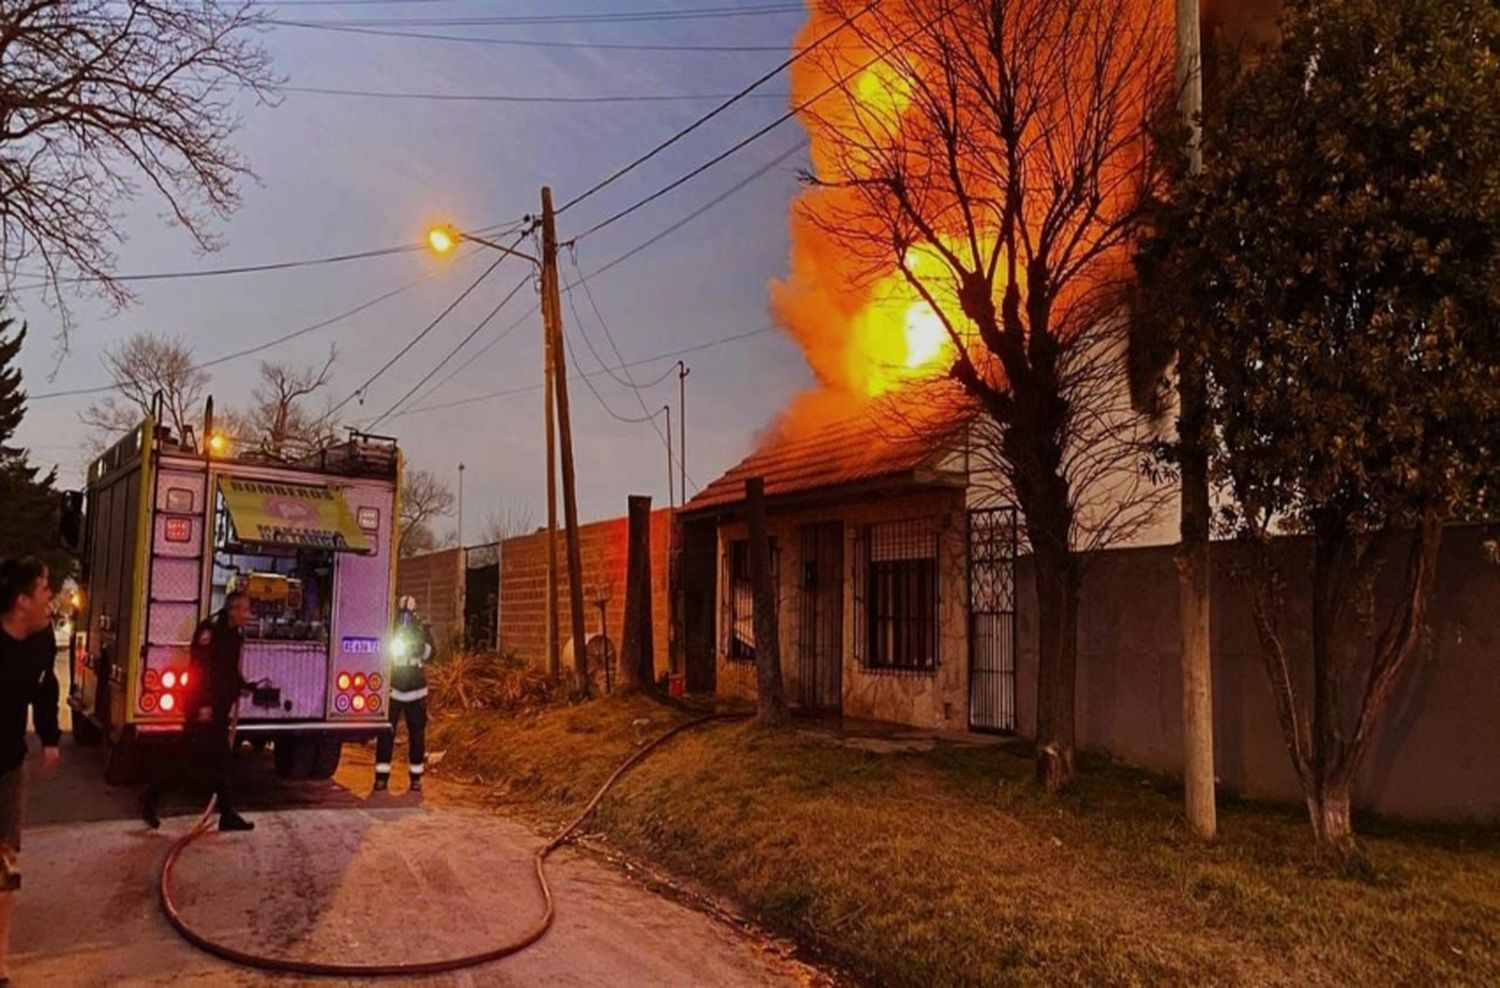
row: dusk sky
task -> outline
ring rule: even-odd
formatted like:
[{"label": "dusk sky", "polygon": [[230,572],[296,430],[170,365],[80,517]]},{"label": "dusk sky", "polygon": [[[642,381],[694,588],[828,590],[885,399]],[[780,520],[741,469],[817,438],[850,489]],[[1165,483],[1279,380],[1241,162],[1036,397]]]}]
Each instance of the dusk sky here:
[{"label": "dusk sky", "polygon": [[[716,105],[716,100],[549,104],[381,98],[299,92],[296,87],[429,94],[592,97],[731,94],[783,60],[804,15],[791,4],[737,4],[767,11],[755,15],[620,23],[437,24],[440,19],[693,9],[730,4],[577,0],[438,0],[421,3],[330,3],[278,4],[278,18],[322,22],[322,28],[276,26],[264,38],[289,86],[279,107],[246,106],[238,144],[261,180],[244,186],[241,210],[220,227],[225,249],[205,256],[159,217],[161,203],[144,198],[130,212],[118,265],[120,274],[202,269],[317,257],[417,241],[434,220],[476,229],[537,211],[541,184],[564,202]],[[40,463],[57,463],[63,487],[80,483],[86,432],[77,416],[89,397],[43,398],[47,392],[108,384],[99,347],[145,329],[179,337],[204,361],[293,332],[431,273],[431,280],[347,320],[266,352],[216,366],[211,390],[220,406],[246,402],[261,358],[302,364],[321,362],[332,342],[340,349],[332,398],[341,400],[391,357],[484,269],[486,257],[441,260],[417,252],[285,271],[136,284],[137,303],[114,314],[101,303],[75,300],[72,345],[59,364],[59,318],[32,293],[17,292],[11,310],[31,325],[22,365],[32,402],[20,437]],[[787,208],[804,158],[798,151],[700,218],[591,282],[594,299],[628,362],[768,328],[766,284],[787,269]],[[399,436],[410,462],[456,482],[458,462],[466,463],[466,541],[475,541],[485,511],[506,507],[545,520],[542,396],[534,390],[390,419],[377,430]],[[687,472],[704,485],[748,451],[756,432],[813,380],[796,345],[777,330],[689,353]],[[581,381],[571,385],[581,517],[595,519],[622,514],[629,493],[666,501],[666,451],[650,425],[617,422]],[[772,82],[657,158],[559,218],[559,237],[567,240],[696,166],[786,111],[785,79]],[[803,131],[790,121],[685,186],[578,244],[577,263],[589,273],[662,230],[799,144]],[[506,261],[447,319],[345,411],[365,423],[407,393],[528,271],[523,261]],[[540,316],[533,315],[425,402],[434,405],[540,384]],[[774,46],[774,50],[744,52],[537,47],[380,36],[327,28],[337,25],[457,36],[614,44]],[[581,334],[613,365],[618,362],[587,297],[579,290],[563,313],[573,359],[587,372],[600,369]],[[537,299],[529,283],[434,382],[512,325]],[[642,409],[631,391],[599,372],[590,379],[614,412],[639,419]],[[643,393],[650,411],[677,401],[676,372]],[[675,357],[630,368],[638,382],[652,382],[675,365]],[[566,251],[560,265],[565,283],[578,277]]]}]

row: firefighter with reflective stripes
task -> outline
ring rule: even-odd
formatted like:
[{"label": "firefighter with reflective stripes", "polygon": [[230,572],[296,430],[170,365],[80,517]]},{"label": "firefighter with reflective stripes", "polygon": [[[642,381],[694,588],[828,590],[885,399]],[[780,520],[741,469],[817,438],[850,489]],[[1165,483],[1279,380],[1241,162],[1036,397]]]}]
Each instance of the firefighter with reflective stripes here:
[{"label": "firefighter with reflective stripes", "polygon": [[400,609],[390,643],[391,662],[389,718],[392,730],[380,737],[377,747],[374,791],[387,790],[391,771],[395,734],[404,716],[407,724],[409,743],[408,751],[410,790],[420,793],[425,766],[425,731],[427,720],[426,701],[428,690],[424,666],[434,656],[434,646],[430,628],[417,616],[415,598],[404,595],[400,601]]}]

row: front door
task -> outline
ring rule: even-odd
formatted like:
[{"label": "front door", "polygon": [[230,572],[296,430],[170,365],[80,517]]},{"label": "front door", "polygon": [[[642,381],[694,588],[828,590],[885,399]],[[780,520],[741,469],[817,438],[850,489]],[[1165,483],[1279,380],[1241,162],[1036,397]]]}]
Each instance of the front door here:
[{"label": "front door", "polygon": [[803,708],[834,711],[841,709],[843,648],[843,526],[838,521],[801,527],[802,575],[799,640],[799,700]]},{"label": "front door", "polygon": [[980,732],[1007,733],[1015,730],[1015,689],[1016,631],[1014,571],[1018,536],[1016,509],[1012,507],[974,509],[969,512],[969,729]]}]

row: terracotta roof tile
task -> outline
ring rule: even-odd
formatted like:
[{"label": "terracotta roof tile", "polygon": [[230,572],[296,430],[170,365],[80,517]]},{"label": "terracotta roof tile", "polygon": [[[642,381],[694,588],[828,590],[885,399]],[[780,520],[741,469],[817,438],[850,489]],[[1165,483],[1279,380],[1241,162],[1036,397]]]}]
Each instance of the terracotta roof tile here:
[{"label": "terracotta roof tile", "polygon": [[724,507],[743,502],[745,480],[758,475],[764,478],[767,498],[842,486],[852,483],[909,474],[917,470],[935,468],[950,453],[954,428],[941,429],[924,436],[902,435],[870,414],[861,414],[844,420],[821,424],[812,433],[778,434],[763,442],[758,449],[698,493],[684,508],[687,512]]}]

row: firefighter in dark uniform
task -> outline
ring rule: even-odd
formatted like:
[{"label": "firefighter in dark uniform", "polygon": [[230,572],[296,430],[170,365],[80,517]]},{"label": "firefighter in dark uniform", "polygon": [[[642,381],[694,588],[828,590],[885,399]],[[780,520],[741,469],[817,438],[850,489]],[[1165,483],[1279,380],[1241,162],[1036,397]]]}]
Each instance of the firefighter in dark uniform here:
[{"label": "firefighter in dark uniform", "polygon": [[[235,812],[233,800],[233,745],[229,736],[231,714],[240,694],[251,686],[243,678],[240,667],[244,628],[252,619],[248,594],[237,590],[228,594],[222,611],[198,625],[192,641],[183,706],[185,714],[181,756],[173,768],[176,774],[206,770],[212,775],[221,831],[250,831],[255,825]],[[142,808],[143,819],[153,829],[160,827],[159,804],[168,783],[158,775],[147,787]]]},{"label": "firefighter in dark uniform", "polygon": [[392,766],[395,733],[404,716],[407,724],[409,740],[408,762],[411,792],[421,792],[425,766],[425,731],[427,720],[426,699],[428,692],[424,666],[434,655],[434,646],[430,628],[416,615],[416,602],[412,596],[403,596],[400,602],[400,608],[391,642],[390,696],[389,715],[391,732],[381,735],[377,745],[374,791],[387,790]]}]

